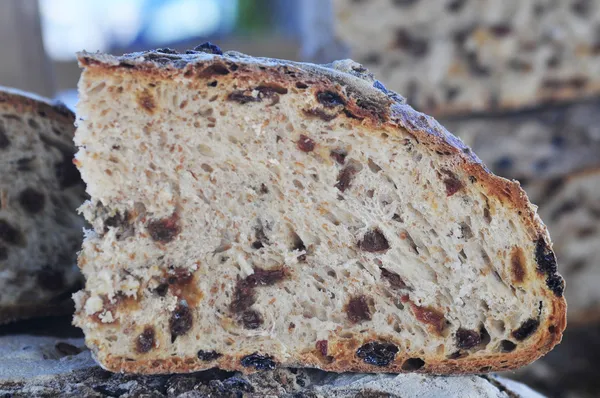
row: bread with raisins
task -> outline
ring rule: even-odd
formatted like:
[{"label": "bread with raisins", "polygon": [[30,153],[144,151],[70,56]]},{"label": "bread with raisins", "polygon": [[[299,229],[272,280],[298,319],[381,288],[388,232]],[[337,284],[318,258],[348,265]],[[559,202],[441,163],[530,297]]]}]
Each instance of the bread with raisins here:
[{"label": "bread with raisins", "polygon": [[532,182],[524,186],[533,203],[539,205],[539,212],[553,232],[554,240],[554,248],[561,263],[561,271],[570,287],[565,295],[569,303],[569,322],[573,324],[591,324],[600,321],[600,292],[598,288],[600,280],[600,169],[593,168],[555,178]]},{"label": "bread with raisins", "polygon": [[0,324],[35,316],[46,316],[73,310],[70,295],[81,287],[82,277],[76,265],[76,253],[80,248],[83,235],[84,220],[75,212],[85,199],[84,185],[76,168],[72,163],[75,147],[73,143],[75,115],[62,104],[12,89],[0,88]]},{"label": "bread with raisins", "polygon": [[104,368],[114,371],[144,373],[190,372],[213,367],[249,372],[277,367],[314,367],[334,371],[382,372],[473,373],[515,368],[537,359],[560,341],[565,324],[566,305],[549,234],[518,183],[494,176],[464,144],[430,117],[413,110],[399,94],[389,91],[360,65],[348,60],[322,66],[246,56],[235,52],[224,53],[210,43],[182,54],[166,49],[120,56],[80,53],[79,61],[84,70],[79,85],[77,161],[91,199],[81,210],[94,229],[88,232],[78,262],[87,280],[85,289],[76,295],[76,324],[85,330],[86,342]]},{"label": "bread with raisins", "polygon": [[545,103],[595,97],[600,93],[600,81],[596,72],[600,67],[600,43],[597,38],[597,22],[600,15],[600,3],[593,1],[565,1],[509,0],[497,1],[465,0],[411,0],[377,1],[331,0],[319,3],[319,13],[307,8],[317,4],[311,1],[302,16],[304,56],[317,62],[330,62],[343,54],[363,64],[388,84],[390,88],[401,92],[416,109],[436,116],[519,109]]}]

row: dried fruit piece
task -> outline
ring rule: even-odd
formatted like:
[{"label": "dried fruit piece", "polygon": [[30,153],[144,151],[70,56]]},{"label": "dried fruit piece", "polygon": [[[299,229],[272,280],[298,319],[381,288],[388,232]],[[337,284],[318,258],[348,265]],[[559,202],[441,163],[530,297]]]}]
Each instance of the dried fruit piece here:
[{"label": "dried fruit piece", "polygon": [[442,169],[442,173],[447,176],[443,179],[446,189],[446,195],[451,196],[458,192],[464,185],[458,178],[455,174],[448,170]]},{"label": "dried fruit piece", "polygon": [[390,247],[388,242],[384,235],[380,230],[376,228],[366,233],[361,241],[359,241],[359,245],[360,249],[369,252],[373,253],[382,252],[388,250]]},{"label": "dried fruit piece", "polygon": [[352,297],[346,306],[346,312],[349,319],[352,323],[359,323],[367,320],[371,320],[371,315],[369,305],[367,299],[364,295],[360,295],[362,296]]},{"label": "dried fruit piece", "polygon": [[143,331],[138,337],[136,341],[136,351],[139,353],[146,353],[150,351],[154,347],[155,343],[155,329],[151,326],[146,326]]},{"label": "dried fruit piece", "polygon": [[247,367],[253,367],[257,370],[270,370],[275,369],[276,365],[271,356],[265,355],[261,355],[255,352],[255,353],[245,356],[240,362],[242,366]]},{"label": "dried fruit piece", "polygon": [[321,355],[325,357],[327,356],[328,352],[328,341],[326,340],[320,340],[316,342],[316,348]]},{"label": "dried fruit piece", "polygon": [[381,276],[388,280],[391,286],[395,289],[405,289],[408,287],[407,286],[399,275],[390,271],[385,268],[380,268],[381,272]]},{"label": "dried fruit piece", "polygon": [[280,268],[271,270],[265,270],[256,266],[253,274],[248,276],[246,279],[237,281],[233,296],[234,296],[229,308],[233,313],[240,313],[251,307],[255,303],[254,291],[253,289],[259,285],[266,286],[272,285],[286,277],[286,271],[284,268]]},{"label": "dried fruit piece", "polygon": [[388,366],[394,359],[399,350],[394,344],[388,343],[370,342],[360,347],[356,352],[356,356],[362,359],[365,363],[376,366]]},{"label": "dried fruit piece", "polygon": [[543,237],[539,237],[536,243],[535,255],[536,261],[538,265],[538,269],[542,272],[548,274],[552,274],[557,271],[557,267],[556,258],[553,251],[549,247]]},{"label": "dried fruit piece", "polygon": [[539,320],[535,319],[528,319],[517,329],[512,332],[512,336],[519,341],[522,341],[529,337],[536,332],[539,326]]},{"label": "dried fruit piece", "polygon": [[328,108],[333,108],[340,105],[345,105],[345,100],[338,94],[334,92],[330,91],[325,91],[317,93],[317,101],[321,104]]},{"label": "dried fruit piece", "polygon": [[218,353],[215,351],[207,351],[199,350],[197,354],[198,358],[203,361],[212,361],[222,356],[222,354]]},{"label": "dried fruit piece", "polygon": [[301,134],[297,142],[297,145],[298,149],[304,152],[312,152],[314,149],[316,145],[315,141],[303,134]]},{"label": "dried fruit piece", "polygon": [[330,155],[338,164],[342,165],[344,164],[347,153],[345,150],[339,149],[335,149],[337,150],[332,150],[330,151]]},{"label": "dried fruit piece", "polygon": [[263,322],[263,318],[260,313],[254,310],[248,310],[243,312],[241,316],[241,320],[243,325],[246,329],[256,329],[261,326]]},{"label": "dried fruit piece", "polygon": [[443,313],[436,309],[429,307],[424,307],[418,306],[411,302],[411,306],[416,317],[420,321],[424,323],[428,324],[432,326],[435,332],[441,334],[446,324],[446,320]]},{"label": "dried fruit piece", "polygon": [[169,322],[169,328],[171,333],[172,343],[176,337],[186,334],[191,328],[193,323],[193,317],[192,313],[190,309],[185,301],[180,301],[180,302],[175,309],[171,315]]},{"label": "dried fruit piece", "polygon": [[545,237],[540,236],[536,243],[535,256],[539,271],[546,274],[546,285],[553,291],[556,296],[561,297],[564,291],[564,282],[561,276],[557,274],[557,266],[555,254],[549,247],[544,238]]},{"label": "dried fruit piece", "polygon": [[286,269],[282,268],[267,270],[261,269],[263,268],[256,267],[253,274],[248,276],[246,279],[251,286],[265,285],[267,286],[272,285],[281,280],[286,276]]},{"label": "dried fruit piece", "polygon": [[456,331],[456,344],[459,349],[470,349],[480,344],[481,342],[481,336],[477,331],[461,328]]},{"label": "dried fruit piece", "polygon": [[179,224],[179,217],[175,212],[172,216],[163,219],[150,221],[147,225],[147,229],[152,239],[155,241],[163,243],[168,243],[172,241],[181,231]]},{"label": "dried fruit piece", "polygon": [[251,102],[259,102],[263,100],[257,95],[255,96],[254,97],[250,91],[241,90],[237,90],[230,93],[227,98],[229,101],[233,101],[237,102],[241,104],[245,104]]}]

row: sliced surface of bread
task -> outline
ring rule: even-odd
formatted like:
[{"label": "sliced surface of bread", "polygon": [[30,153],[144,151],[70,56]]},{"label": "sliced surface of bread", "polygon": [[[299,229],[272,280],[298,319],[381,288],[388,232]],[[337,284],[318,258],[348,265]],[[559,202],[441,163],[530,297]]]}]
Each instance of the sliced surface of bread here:
[{"label": "sliced surface of bread", "polygon": [[0,323],[36,316],[44,316],[74,310],[69,296],[82,285],[82,277],[76,265],[76,253],[80,248],[83,235],[84,220],[75,211],[85,200],[84,185],[77,169],[72,162],[75,151],[73,142],[74,126],[74,114],[62,104],[12,89],[0,88]]},{"label": "sliced surface of bread", "polygon": [[347,59],[324,66],[253,57],[234,52],[224,53],[208,43],[182,55],[167,49],[121,56],[81,53],[78,60],[84,69],[80,82],[76,161],[91,197],[81,210],[94,229],[87,233],[78,262],[87,280],[85,289],[77,294],[75,324],[84,329],[87,343],[102,366],[109,370],[142,373],[190,372],[213,367],[250,372],[281,366],[314,367],[332,371],[466,373],[515,368],[538,358],[559,342],[565,325],[566,305],[549,234],[518,183],[492,175],[469,149],[430,117],[415,111],[399,95],[389,91],[362,66]]},{"label": "sliced surface of bread", "polygon": [[321,13],[307,11],[303,40],[306,54],[315,57],[317,62],[330,62],[329,55],[341,52],[363,64],[388,84],[390,88],[399,91],[419,110],[436,115],[505,110],[534,106],[543,103],[597,96],[600,90],[600,81],[596,72],[600,66],[600,44],[597,38],[597,25],[600,18],[600,3],[595,1],[479,0],[410,0],[382,1],[329,0],[318,4],[328,10],[322,3],[331,3],[330,20],[325,20]]}]

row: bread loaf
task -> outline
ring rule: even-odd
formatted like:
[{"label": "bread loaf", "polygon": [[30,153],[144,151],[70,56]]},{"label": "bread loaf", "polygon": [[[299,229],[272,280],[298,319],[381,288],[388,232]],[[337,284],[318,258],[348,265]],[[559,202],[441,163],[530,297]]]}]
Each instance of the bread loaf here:
[{"label": "bread loaf", "polygon": [[74,114],[62,104],[10,89],[0,88],[0,324],[34,316],[43,316],[71,310],[70,295],[81,286],[82,278],[76,266],[76,253],[80,247],[83,235],[83,219],[77,215],[76,210],[84,201],[84,186],[78,171],[72,163],[75,147],[73,143],[74,125]]},{"label": "bread loaf", "polygon": [[94,229],[87,233],[78,262],[87,280],[85,289],[76,295],[76,324],[84,329],[87,343],[103,367],[115,371],[144,373],[189,372],[214,367],[252,372],[282,366],[315,367],[331,371],[465,373],[515,368],[538,358],[559,342],[564,328],[566,306],[549,235],[518,183],[492,175],[469,149],[430,117],[415,111],[396,93],[389,91],[360,65],[348,60],[324,66],[253,57],[234,52],[224,53],[208,43],[182,55],[167,49],[121,56],[81,53],[78,60],[84,69],[80,82],[76,161],[92,198],[81,210]]},{"label": "bread loaf", "polygon": [[571,288],[566,291],[569,304],[569,321],[574,324],[589,323],[600,321],[600,292],[598,288],[600,281],[600,169],[590,169],[561,177],[529,183],[525,188],[532,201],[540,206],[540,214],[547,222],[555,237],[554,248],[561,263],[561,270]]},{"label": "bread loaf", "polygon": [[[342,51],[370,69],[393,89],[401,93],[419,110],[437,115],[501,110],[534,106],[540,103],[597,96],[600,86],[596,71],[600,66],[600,42],[598,38],[598,22],[600,18],[600,3],[593,1],[481,0],[377,0],[373,1],[331,0],[333,8],[328,22],[320,13],[305,12],[307,19],[303,38],[305,54],[322,62],[330,62],[329,54],[338,54]],[[321,8],[327,9],[320,1]]]},{"label": "bread loaf", "polygon": [[546,181],[588,169],[600,167],[600,129],[600,101],[597,99],[553,106],[541,106],[525,111],[507,113],[500,115],[475,115],[462,117],[444,118],[441,122],[451,131],[455,131],[464,143],[471,147],[493,172],[504,177],[518,180],[524,185],[539,181]]}]

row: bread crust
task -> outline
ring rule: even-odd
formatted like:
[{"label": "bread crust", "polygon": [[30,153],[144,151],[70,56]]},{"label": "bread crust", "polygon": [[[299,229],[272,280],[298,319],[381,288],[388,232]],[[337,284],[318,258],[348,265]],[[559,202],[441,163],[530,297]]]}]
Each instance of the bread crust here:
[{"label": "bread crust", "polygon": [[[118,70],[131,70],[150,79],[167,80],[180,76],[201,79],[217,65],[227,67],[235,66],[235,74],[219,76],[220,80],[235,79],[249,79],[272,82],[289,87],[303,79],[311,80],[310,90],[314,93],[324,90],[334,90],[345,93],[345,113],[340,114],[349,124],[371,127],[374,134],[400,135],[400,131],[412,135],[418,142],[443,156],[452,164],[474,178],[486,194],[492,196],[519,215],[534,242],[540,238],[551,248],[548,231],[518,183],[492,174],[470,149],[432,118],[414,110],[397,94],[387,90],[361,66],[351,61],[340,61],[331,65],[314,65],[262,58],[254,58],[232,51],[219,56],[195,51],[191,55],[153,52],[132,54],[119,57],[84,52],[79,54],[79,63],[89,73],[110,74]],[[514,369],[531,362],[543,355],[559,343],[566,325],[566,302],[562,296],[562,284],[560,293],[544,286],[543,294],[547,299],[546,306],[551,308],[545,322],[541,323],[536,334],[521,343],[515,352],[452,360],[441,357],[425,357],[426,365],[417,372],[447,374],[484,373],[491,371]],[[87,340],[103,368],[112,371],[150,374],[176,372],[192,372],[217,366],[222,369],[237,370],[247,373],[255,370],[240,365],[240,360],[251,352],[234,355],[225,354],[217,360],[206,363],[194,357],[182,358],[135,360],[114,356],[104,352],[99,342]],[[283,366],[315,367],[329,371],[376,372],[408,372],[401,366],[408,357],[399,352],[390,366],[380,367],[367,364],[355,356],[356,349],[366,342],[381,339],[381,336],[366,337],[362,335],[338,341],[334,335],[329,342],[336,359],[334,363],[326,363],[311,354],[304,354],[299,361],[285,362]],[[544,279],[551,276],[563,282],[558,273],[547,274],[537,270],[536,277]]]}]

